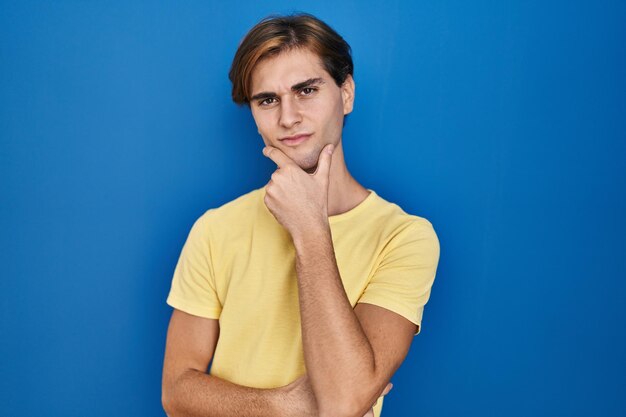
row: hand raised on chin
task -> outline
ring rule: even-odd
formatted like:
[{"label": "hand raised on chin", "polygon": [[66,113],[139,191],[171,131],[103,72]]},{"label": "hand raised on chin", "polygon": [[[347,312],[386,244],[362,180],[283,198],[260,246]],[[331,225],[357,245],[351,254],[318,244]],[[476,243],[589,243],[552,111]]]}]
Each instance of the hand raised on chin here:
[{"label": "hand raised on chin", "polygon": [[270,181],[265,185],[266,193],[264,201],[269,210],[283,227],[293,236],[297,233],[302,233],[313,228],[328,225],[328,191],[330,167],[334,145],[328,144],[322,150],[319,157],[316,171],[310,175],[278,148],[267,146],[263,149],[263,154],[277,164],[278,168],[271,176]]}]

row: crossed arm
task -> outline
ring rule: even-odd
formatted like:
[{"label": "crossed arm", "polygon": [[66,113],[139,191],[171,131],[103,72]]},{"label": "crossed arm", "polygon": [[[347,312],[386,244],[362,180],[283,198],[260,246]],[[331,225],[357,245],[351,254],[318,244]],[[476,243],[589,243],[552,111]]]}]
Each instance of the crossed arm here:
[{"label": "crossed arm", "polygon": [[170,417],[185,416],[281,416],[318,417],[333,416],[357,417],[373,415],[371,409],[380,395],[388,391],[388,382],[407,355],[417,326],[403,317],[378,306],[361,303],[352,308],[346,295],[338,271],[329,230],[317,234],[310,234],[310,240],[294,237],[305,361],[309,373],[288,386],[271,389],[258,389],[237,385],[205,373],[219,337],[219,325],[217,320],[205,319],[174,310],[168,331],[164,364],[162,400],[164,409]]},{"label": "crossed arm", "polygon": [[[212,357],[219,335],[219,320],[199,317],[174,309],[168,330],[162,382],[162,402],[164,409],[169,417],[186,416],[201,416],[205,417],[220,416],[263,417],[267,416],[296,417],[319,417],[319,411],[307,374],[287,386],[271,389],[253,388],[235,384],[225,380],[205,373]],[[363,417],[374,417],[372,409]],[[392,386],[388,385],[383,393],[384,396]]]},{"label": "crossed arm", "polygon": [[260,389],[241,386],[205,373],[212,357],[219,335],[219,324],[218,320],[194,316],[175,309],[172,314],[168,331],[163,371],[162,390],[162,403],[168,417],[187,416],[233,416],[252,417],[310,415],[314,414],[298,414],[298,405],[283,387],[274,389]]}]

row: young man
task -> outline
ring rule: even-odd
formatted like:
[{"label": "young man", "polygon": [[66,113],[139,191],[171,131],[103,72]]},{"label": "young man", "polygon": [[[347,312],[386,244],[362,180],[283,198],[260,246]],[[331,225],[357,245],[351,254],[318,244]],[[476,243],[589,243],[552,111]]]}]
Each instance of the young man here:
[{"label": "young man", "polygon": [[[263,154],[278,165],[267,184],[219,207],[207,210],[193,225],[178,261],[167,301],[174,309],[168,330],[163,375],[163,406],[169,416],[380,416],[384,396],[391,387],[389,381],[406,356],[414,335],[419,334],[423,309],[429,297],[439,258],[439,241],[429,220],[409,214],[358,183],[347,170],[342,147],[343,118],[352,111],[355,87],[350,47],[333,29],[309,14],[265,18],[253,28],[240,43],[230,71],[234,102],[249,105],[264,144]],[[205,373],[212,359],[210,374]]]}]

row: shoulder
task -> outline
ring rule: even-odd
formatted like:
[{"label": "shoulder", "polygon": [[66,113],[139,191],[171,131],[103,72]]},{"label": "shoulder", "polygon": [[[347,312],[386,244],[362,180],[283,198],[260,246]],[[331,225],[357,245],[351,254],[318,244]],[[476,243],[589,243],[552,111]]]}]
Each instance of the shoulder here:
[{"label": "shoulder", "polygon": [[262,194],[263,188],[259,188],[250,191],[232,200],[215,207],[208,209],[195,221],[206,227],[213,229],[228,228],[241,223],[250,218],[258,211],[260,201],[262,202],[263,195]]},{"label": "shoulder", "polygon": [[430,220],[425,217],[407,212],[399,204],[389,201],[377,194],[372,209],[372,213],[371,220],[381,226],[389,238],[398,239],[407,236],[437,237],[434,226]]}]

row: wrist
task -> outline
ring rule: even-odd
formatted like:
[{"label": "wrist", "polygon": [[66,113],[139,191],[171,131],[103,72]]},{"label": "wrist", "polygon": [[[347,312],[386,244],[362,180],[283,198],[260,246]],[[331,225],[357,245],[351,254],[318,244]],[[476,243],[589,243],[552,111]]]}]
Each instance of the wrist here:
[{"label": "wrist", "polygon": [[326,219],[310,223],[307,227],[301,230],[296,230],[291,233],[291,236],[296,250],[303,249],[311,244],[318,244],[327,240],[332,241],[332,237],[330,225],[327,218]]}]

